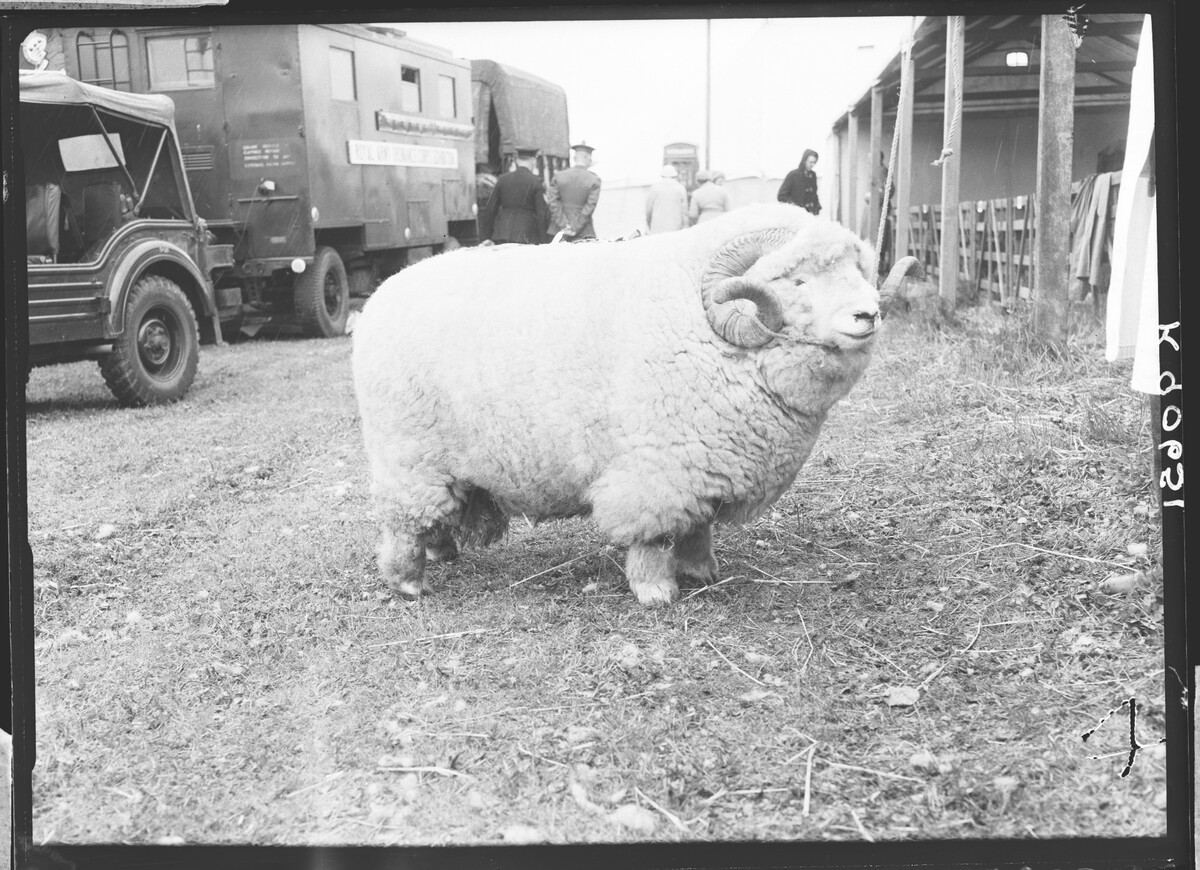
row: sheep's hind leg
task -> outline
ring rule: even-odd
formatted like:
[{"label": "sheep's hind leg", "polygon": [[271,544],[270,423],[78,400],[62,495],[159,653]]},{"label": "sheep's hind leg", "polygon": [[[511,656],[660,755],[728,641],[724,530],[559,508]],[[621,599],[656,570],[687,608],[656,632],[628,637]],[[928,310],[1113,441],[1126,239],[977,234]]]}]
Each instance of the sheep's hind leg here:
[{"label": "sheep's hind leg", "polygon": [[712,549],[711,526],[707,523],[702,523],[676,539],[673,548],[677,576],[707,584],[714,582],[718,578],[717,565]]},{"label": "sheep's hind leg", "polygon": [[427,560],[435,562],[447,562],[452,561],[458,557],[459,553],[458,547],[453,537],[449,526],[438,522],[425,536],[425,553]]},{"label": "sheep's hind leg", "polygon": [[637,543],[630,546],[626,561],[626,573],[631,590],[641,604],[669,604],[678,597],[679,592],[675,579],[675,557],[670,546],[664,541],[646,543]]}]

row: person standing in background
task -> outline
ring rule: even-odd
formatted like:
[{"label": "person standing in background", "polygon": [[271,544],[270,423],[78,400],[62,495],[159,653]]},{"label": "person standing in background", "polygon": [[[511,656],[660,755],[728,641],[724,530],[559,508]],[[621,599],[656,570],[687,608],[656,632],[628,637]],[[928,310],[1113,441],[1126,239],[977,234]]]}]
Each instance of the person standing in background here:
[{"label": "person standing in background", "polygon": [[516,167],[498,179],[480,215],[480,235],[482,239],[500,243],[539,244],[544,242],[548,216],[545,187],[536,170],[537,150],[518,149]]},{"label": "person standing in background", "polygon": [[662,167],[659,180],[652,185],[647,193],[646,206],[646,217],[649,233],[653,234],[678,230],[687,226],[688,198],[686,188],[677,180],[678,172],[674,166],[667,164]]},{"label": "person standing in background", "polygon": [[723,188],[724,173],[717,171],[710,173],[702,169],[696,177],[701,184],[692,194],[689,209],[689,216],[692,224],[706,221],[725,213],[730,209],[728,192]]},{"label": "person standing in background", "polygon": [[806,209],[816,216],[821,210],[817,192],[817,177],[814,170],[819,155],[813,149],[806,149],[798,168],[790,171],[785,178],[777,194],[777,199],[781,202],[792,203]]},{"label": "person standing in background", "polygon": [[547,193],[547,199],[551,218],[550,231],[552,235],[562,232],[565,241],[596,238],[592,217],[599,199],[601,183],[599,177],[590,170],[594,148],[584,142],[572,147],[574,158],[574,166],[557,172],[551,181]]}]

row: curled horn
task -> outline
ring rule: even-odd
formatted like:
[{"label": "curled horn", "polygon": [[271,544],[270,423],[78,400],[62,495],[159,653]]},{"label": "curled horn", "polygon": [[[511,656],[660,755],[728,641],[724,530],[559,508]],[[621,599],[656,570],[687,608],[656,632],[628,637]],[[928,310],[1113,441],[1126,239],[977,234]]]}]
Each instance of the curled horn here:
[{"label": "curled horn", "polygon": [[[794,232],[778,228],[748,233],[730,241],[716,253],[704,273],[701,283],[702,299],[708,320],[714,331],[730,343],[746,348],[758,347],[777,337],[783,324],[782,306],[776,294],[771,289],[746,280],[744,274],[763,254],[778,248],[793,238]],[[755,311],[745,311],[734,303],[741,298],[754,302]]]},{"label": "curled horn", "polygon": [[886,313],[894,301],[904,278],[909,277],[923,279],[925,274],[923,266],[918,259],[912,256],[905,256],[896,262],[890,270],[879,291],[881,312]]}]

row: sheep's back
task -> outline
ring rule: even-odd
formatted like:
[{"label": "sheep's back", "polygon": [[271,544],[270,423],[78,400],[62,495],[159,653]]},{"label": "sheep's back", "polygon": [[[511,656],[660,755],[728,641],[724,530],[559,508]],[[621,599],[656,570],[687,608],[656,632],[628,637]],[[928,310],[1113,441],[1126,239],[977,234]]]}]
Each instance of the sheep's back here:
[{"label": "sheep's back", "polygon": [[631,435],[636,439],[646,427],[631,416],[662,411],[655,397],[688,389],[664,361],[696,344],[697,329],[708,330],[697,295],[673,260],[615,256],[605,243],[585,245],[475,249],[431,258],[387,280],[367,303],[354,333],[354,375],[368,448],[391,449],[403,442],[414,456],[483,487],[530,513],[562,513],[581,508],[586,489]]}]

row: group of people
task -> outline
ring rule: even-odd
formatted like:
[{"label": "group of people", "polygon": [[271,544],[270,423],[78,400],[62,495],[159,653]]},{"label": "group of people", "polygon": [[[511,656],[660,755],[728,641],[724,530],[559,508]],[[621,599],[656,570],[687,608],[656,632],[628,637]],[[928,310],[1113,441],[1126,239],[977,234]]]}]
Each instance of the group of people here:
[{"label": "group of people", "polygon": [[[678,172],[673,165],[663,165],[660,179],[648,191],[646,202],[646,220],[650,233],[674,231],[715,217],[729,210],[729,196],[723,185],[725,178],[724,173],[701,171],[695,176],[699,185],[689,197],[684,185],[678,181]],[[816,216],[821,210],[817,189],[817,179],[814,168],[818,158],[818,153],[809,148],[804,153],[798,167],[787,174],[777,194],[778,201],[798,205]]]},{"label": "group of people", "polygon": [[730,209],[728,192],[723,188],[725,177],[723,172],[699,171],[695,177],[699,185],[689,196],[685,187],[678,179],[678,171],[675,166],[668,164],[662,167],[660,180],[651,186],[647,194],[645,209],[647,227],[651,234],[678,230],[715,217]]},{"label": "group of people", "polygon": [[574,161],[571,167],[557,171],[547,186],[537,172],[537,150],[518,149],[515,168],[498,179],[479,213],[479,235],[481,240],[496,243],[541,244],[561,235],[564,242],[596,238],[592,219],[600,194],[600,179],[590,168],[594,148],[582,142],[572,147]]},{"label": "group of people", "polygon": [[[592,217],[600,196],[600,178],[590,170],[594,148],[583,142],[572,147],[574,165],[555,173],[548,186],[537,173],[537,150],[518,149],[514,170],[499,177],[479,213],[479,233],[481,240],[496,243],[540,244],[556,238],[571,241],[596,238]],[[717,217],[730,209],[729,193],[724,188],[725,174],[703,170],[695,175],[699,185],[690,195],[679,179],[675,165],[663,165],[660,179],[648,191],[645,211],[648,230],[651,234],[678,230]],[[777,193],[777,200],[798,205],[815,215],[821,211],[814,168],[819,155],[808,148],[797,168],[789,171]]]}]

